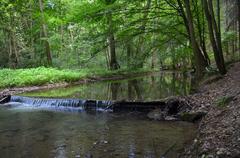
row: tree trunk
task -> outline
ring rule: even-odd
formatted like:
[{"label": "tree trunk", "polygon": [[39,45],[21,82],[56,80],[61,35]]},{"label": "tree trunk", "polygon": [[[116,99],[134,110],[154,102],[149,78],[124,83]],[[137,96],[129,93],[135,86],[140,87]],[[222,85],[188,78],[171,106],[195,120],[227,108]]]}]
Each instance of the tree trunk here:
[{"label": "tree trunk", "polygon": [[14,17],[11,12],[10,15],[10,19],[9,28],[12,28],[8,30],[9,47],[9,64],[10,68],[16,68],[18,64],[19,61],[18,56],[17,41],[16,36],[16,32],[14,24],[15,22]]},{"label": "tree trunk", "polygon": [[217,67],[218,68],[220,73],[223,74],[227,73],[226,72],[226,70],[223,55],[221,41],[221,36],[218,28],[216,22],[214,15],[212,1],[204,0],[204,5],[205,15],[208,22],[209,35],[212,46],[214,53],[214,55]]},{"label": "tree trunk", "polygon": [[[190,6],[190,2],[189,0],[186,2],[185,0],[185,3],[189,3],[188,4],[184,6],[188,6],[188,8],[186,8],[186,14],[181,1],[182,0],[177,0],[178,6],[179,7],[178,11],[182,18],[183,18],[184,24],[186,28],[188,35],[188,37],[192,47],[194,55],[194,64],[197,70],[197,73],[200,74],[205,70],[205,67],[209,65],[208,58],[207,52],[206,54],[204,54],[204,48],[201,50],[199,45],[198,45],[194,31],[192,16]],[[205,46],[205,40],[203,37],[204,42],[203,46]],[[189,23],[191,23],[191,29],[190,31],[190,27]],[[190,12],[190,16],[189,18],[189,14]],[[189,19],[190,18],[192,19]]]},{"label": "tree trunk", "polygon": [[218,2],[217,10],[218,14],[218,26],[216,21],[215,18],[213,8],[212,0],[208,0],[210,13],[211,15],[214,28],[213,31],[214,31],[217,44],[218,48],[218,53],[220,60],[221,65],[218,67],[220,67],[219,70],[221,74],[225,74],[226,72],[225,64],[224,60],[222,47],[221,34],[220,16],[220,3]]},{"label": "tree trunk", "polygon": [[217,18],[218,30],[221,35],[221,21],[220,14],[221,10],[220,6],[220,2],[221,1],[217,0],[217,8],[216,6],[217,10]]},{"label": "tree trunk", "polygon": [[127,67],[130,68],[131,68],[131,62],[132,57],[131,53],[132,55],[131,41],[129,40],[126,41],[127,55]]},{"label": "tree trunk", "polygon": [[144,62],[146,57],[145,54],[147,52],[144,52],[144,45],[145,37],[146,25],[148,21],[149,9],[150,9],[152,4],[152,0],[147,0],[146,6],[144,8],[145,11],[143,15],[142,25],[140,26],[141,32],[144,34],[140,36],[138,42],[136,50],[136,54],[135,59],[137,59],[136,63],[138,63],[134,66],[137,68],[142,68],[144,66]]},{"label": "tree trunk", "polygon": [[[205,23],[204,14],[203,16],[204,12],[202,7],[200,12],[198,8],[198,1],[195,1],[195,5],[196,5],[195,7],[197,11],[197,24],[199,39],[199,41],[200,45],[199,43],[202,53],[203,51],[203,54],[207,62],[206,66],[209,66],[210,65],[210,61],[209,57],[207,53],[205,38]],[[201,17],[203,22],[202,23],[201,25],[200,15]]]},{"label": "tree trunk", "polygon": [[[41,14],[42,31],[43,35],[42,34],[43,38],[47,38],[48,38],[47,27],[45,23],[44,12],[44,8],[42,0],[39,0],[39,6]],[[44,46],[45,44],[45,51],[47,58],[47,62],[49,66],[52,66],[52,61],[51,52],[50,45],[47,39],[45,39]]]},{"label": "tree trunk", "polygon": [[107,16],[108,20],[108,27],[109,27],[107,40],[108,40],[109,57],[109,65],[111,70],[115,70],[120,68],[120,67],[117,61],[116,54],[115,39],[113,31],[113,27],[112,14],[110,11]]},{"label": "tree trunk", "polygon": [[239,40],[238,43],[239,41],[238,45],[239,54],[240,56],[240,0],[237,1],[238,7],[238,30],[239,36]]},{"label": "tree trunk", "polygon": [[206,61],[202,53],[196,40],[195,32],[194,30],[192,14],[190,6],[190,1],[188,0],[184,0],[186,8],[186,14],[187,22],[189,30],[190,40],[194,54],[194,58],[195,62],[197,76],[201,76],[204,73],[205,69]]}]

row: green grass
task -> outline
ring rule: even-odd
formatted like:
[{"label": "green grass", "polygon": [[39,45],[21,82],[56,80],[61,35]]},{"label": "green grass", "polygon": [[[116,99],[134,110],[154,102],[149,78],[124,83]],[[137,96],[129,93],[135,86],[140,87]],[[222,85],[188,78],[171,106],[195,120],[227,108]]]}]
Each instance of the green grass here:
[{"label": "green grass", "polygon": [[69,83],[77,81],[85,78],[92,77],[107,77],[117,75],[125,75],[131,73],[137,73],[150,71],[145,69],[133,70],[121,70],[111,71],[98,69],[92,70],[94,69],[73,70],[66,69],[64,70],[60,70],[55,68],[37,67],[39,68],[23,69],[15,69],[17,70],[9,69],[4,69],[0,70],[0,88],[15,87],[33,86],[37,86],[54,83],[68,82]]}]

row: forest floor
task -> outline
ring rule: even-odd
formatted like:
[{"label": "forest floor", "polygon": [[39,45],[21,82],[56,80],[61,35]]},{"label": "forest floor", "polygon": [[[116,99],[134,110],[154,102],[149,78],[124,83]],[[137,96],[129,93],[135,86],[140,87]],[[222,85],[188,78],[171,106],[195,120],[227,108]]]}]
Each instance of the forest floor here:
[{"label": "forest floor", "polygon": [[180,98],[192,105],[194,111],[206,112],[207,114],[202,120],[199,124],[198,134],[196,138],[191,145],[185,151],[180,157],[197,158],[197,157],[204,158],[240,158],[240,63],[232,64],[227,74],[220,79],[211,83],[200,86],[199,92],[189,96]]}]

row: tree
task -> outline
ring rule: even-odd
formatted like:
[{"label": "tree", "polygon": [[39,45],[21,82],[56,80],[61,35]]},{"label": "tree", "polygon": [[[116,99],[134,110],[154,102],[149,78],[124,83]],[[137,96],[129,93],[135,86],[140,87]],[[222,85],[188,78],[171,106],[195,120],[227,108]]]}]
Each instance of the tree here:
[{"label": "tree", "polygon": [[[113,28],[114,27],[113,24],[112,14],[112,10],[110,10],[112,9],[108,10],[107,14],[106,17],[107,15],[108,30],[107,34],[108,44],[109,50],[108,48],[109,56],[109,65],[111,70],[115,70],[120,68],[120,66],[117,61],[116,54],[115,40]],[[110,5],[114,3],[114,0],[108,1],[107,0],[104,2],[108,5]]]},{"label": "tree", "polygon": [[239,47],[238,45],[239,53],[240,55],[240,0],[238,0],[238,4],[237,2],[238,6],[237,4],[238,8],[238,25],[239,39]]},{"label": "tree", "polygon": [[48,37],[47,28],[45,21],[44,12],[44,5],[42,0],[39,0],[39,6],[41,14],[41,18],[42,30],[42,38],[44,38],[45,46],[45,51],[47,59],[47,62],[49,66],[52,66],[52,61],[51,52],[50,45],[48,41]]},{"label": "tree", "polygon": [[[217,28],[221,26],[218,26],[214,15],[212,0],[203,0],[203,2],[206,18],[208,23],[209,35],[209,36],[214,53],[214,55],[217,67],[219,70],[219,71],[221,74],[225,74],[226,72],[226,71],[223,54],[222,47],[221,39],[220,28]],[[218,9],[220,9],[219,7]]]},{"label": "tree", "polygon": [[179,8],[181,8],[182,14],[185,20],[186,29],[187,29],[189,34],[190,40],[194,54],[194,57],[196,69],[197,75],[200,76],[204,73],[205,69],[206,65],[207,67],[207,62],[206,58],[205,58],[203,53],[202,53],[198,43],[196,40],[195,32],[193,22],[193,20],[190,2],[189,0],[184,0],[184,4],[186,8],[186,14],[185,16],[184,10],[182,6],[182,2],[180,0],[176,0],[178,1]]},{"label": "tree", "polygon": [[237,34],[239,35],[238,31],[238,27],[237,24],[239,20],[239,11],[238,13],[239,4],[238,6],[239,1],[237,0],[225,0],[225,4],[224,2],[225,8],[225,31],[224,35],[225,39],[226,39],[225,44],[227,55],[227,56],[231,55],[232,59],[230,60],[235,60],[236,58],[235,53],[237,50],[237,40],[238,42]]}]

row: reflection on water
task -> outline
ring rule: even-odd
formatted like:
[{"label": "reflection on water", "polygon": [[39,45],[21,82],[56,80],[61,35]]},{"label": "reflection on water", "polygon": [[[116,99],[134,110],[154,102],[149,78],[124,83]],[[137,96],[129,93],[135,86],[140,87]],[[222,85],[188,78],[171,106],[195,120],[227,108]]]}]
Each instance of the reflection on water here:
[{"label": "reflection on water", "polygon": [[46,90],[35,92],[26,93],[21,95],[28,96],[56,97],[75,98],[83,99],[106,100],[130,100],[128,101],[137,100],[156,100],[164,98],[171,96],[180,95],[185,95],[189,93],[191,85],[191,78],[183,75],[182,73],[168,73],[160,74],[162,73],[157,73],[152,75],[141,77],[124,80],[103,82],[99,82],[90,84],[79,85],[65,88],[61,88],[50,90]]},{"label": "reflection on water", "polygon": [[[196,129],[193,124],[182,122],[166,122],[150,121],[141,115],[125,114],[100,113],[98,112],[88,114],[84,111],[80,113],[59,113],[58,110],[50,111],[39,108],[30,110],[26,108],[8,108],[0,107],[0,157],[9,158],[45,158],[50,157],[63,158],[67,157],[100,158],[127,158],[143,157],[150,158],[158,158],[162,156],[169,158],[177,157],[177,153],[184,147],[184,144],[193,138]],[[43,91],[21,94],[25,96],[36,96],[66,98],[90,99],[99,100],[156,100],[174,95],[184,95],[189,93],[191,83],[190,78],[186,77],[181,74],[170,74],[158,74],[125,80],[108,82],[101,82]],[[25,98],[25,104],[32,102],[37,105],[41,103],[48,107],[49,105],[56,104],[54,100],[29,100]],[[74,105],[74,100],[70,100],[72,105]],[[70,102],[66,99],[63,104]],[[60,106],[57,107],[61,111]]]},{"label": "reflection on water", "polygon": [[187,141],[191,139],[193,136],[195,128],[192,124],[180,122],[160,122],[150,121],[134,116],[126,116],[103,113],[98,113],[91,115],[83,113],[79,114],[70,114],[47,111],[28,111],[28,112],[13,110],[7,110],[0,107],[0,149],[1,157],[8,158],[25,158],[36,157],[45,158],[50,157],[63,158],[67,157],[102,158],[114,157],[125,158],[127,157],[132,158],[137,157],[158,158],[168,150],[172,145],[173,147],[166,155],[167,158],[174,158]]}]

